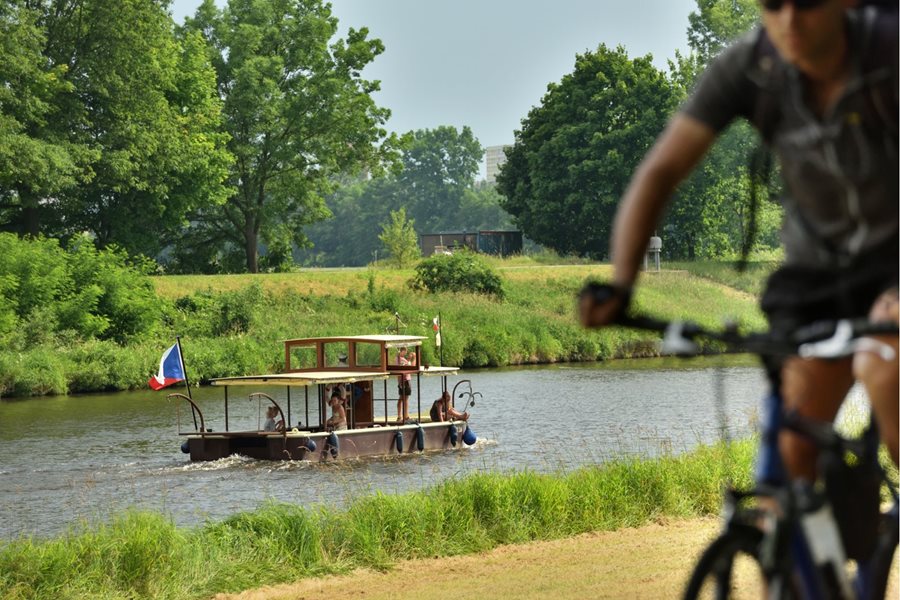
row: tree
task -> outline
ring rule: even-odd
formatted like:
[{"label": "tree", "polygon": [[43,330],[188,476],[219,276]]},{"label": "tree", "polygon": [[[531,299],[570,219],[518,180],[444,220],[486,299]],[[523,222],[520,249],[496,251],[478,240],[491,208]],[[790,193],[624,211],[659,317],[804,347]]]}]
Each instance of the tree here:
[{"label": "tree", "polygon": [[230,158],[224,147],[224,134],[218,130],[220,102],[216,95],[215,79],[202,38],[196,34],[177,36],[164,3],[141,0],[31,0],[45,35],[41,60],[62,77],[64,85],[53,96],[53,119],[47,119],[43,135],[52,136],[81,151],[89,175],[59,190],[18,188],[22,214],[8,214],[12,226],[25,233],[45,232],[57,237],[90,231],[99,246],[117,244],[131,251],[155,255],[184,224],[185,211],[224,200],[226,190],[223,184]]},{"label": "tree", "polygon": [[421,256],[413,219],[407,220],[405,208],[390,212],[390,221],[383,225],[379,238],[387,251],[396,267],[402,269]]},{"label": "tree", "polygon": [[751,28],[759,20],[759,5],[757,0],[697,0],[697,10],[689,15],[689,26],[687,32],[689,44],[704,65],[729,43]]},{"label": "tree", "polygon": [[67,64],[50,65],[42,53],[47,39],[38,22],[39,12],[29,9],[22,0],[13,0],[0,4],[0,224],[17,232],[35,235],[39,232],[40,199],[56,194],[90,178],[86,164],[93,155],[85,148],[69,143],[64,133],[53,127],[53,122],[60,117],[59,107],[53,103],[56,95],[70,93],[74,86],[66,80]]},{"label": "tree", "polygon": [[652,65],[650,56],[630,60],[622,47],[612,50],[602,44],[596,51],[576,56],[575,70],[556,84],[550,84],[540,106],[533,108],[525,119],[498,177],[498,190],[505,197],[502,205],[528,237],[561,253],[603,257],[607,251],[612,220],[618,201],[634,169],[664,125],[672,109],[674,97],[667,78]]},{"label": "tree", "polygon": [[464,126],[461,131],[451,126],[442,126],[435,129],[416,130],[403,136],[402,170],[397,179],[400,191],[411,216],[425,232],[446,229],[459,229],[460,208],[464,201],[466,190],[472,188],[484,150],[468,126]]},{"label": "tree", "polygon": [[[747,123],[737,122],[723,132],[702,162],[682,185],[662,224],[665,252],[670,255],[689,258],[732,256],[749,252],[750,199],[749,166],[753,154],[760,144],[758,136]],[[673,87],[680,103],[709,62],[728,42],[745,32],[756,22],[759,12],[758,4],[751,0],[698,0],[698,11],[691,14],[688,35],[692,51],[688,56],[677,55],[675,63],[670,63]],[[756,242],[769,247],[777,244],[776,230],[780,221],[781,208],[766,200],[769,194],[761,191],[756,216],[758,231]]]},{"label": "tree", "polygon": [[499,205],[500,197],[492,185],[474,185],[482,148],[468,128],[439,127],[433,130],[420,130],[402,135],[400,173],[365,181],[343,181],[336,192],[326,199],[332,217],[309,227],[308,234],[315,250],[305,252],[305,260],[310,263],[332,266],[365,264],[379,248],[379,242],[374,234],[389,217],[390,213],[403,207],[408,215],[425,231],[472,231],[510,227],[510,216]]},{"label": "tree", "polygon": [[258,272],[258,251],[261,241],[284,247],[285,242],[305,246],[304,226],[329,216],[323,198],[331,189],[333,175],[367,169],[376,171],[393,157],[393,140],[382,127],[390,112],[376,106],[370,95],[380,84],[362,79],[360,71],[385,49],[379,39],[368,39],[368,29],[350,29],[345,38],[332,42],[339,26],[328,5],[320,0],[232,0],[220,11],[211,0],[205,0],[186,27],[203,33],[211,45],[219,92],[224,99],[225,126],[231,137],[229,148],[236,158],[230,178],[234,191],[223,206],[195,212],[193,238],[201,246],[222,247],[225,243],[242,250],[248,272]]}]

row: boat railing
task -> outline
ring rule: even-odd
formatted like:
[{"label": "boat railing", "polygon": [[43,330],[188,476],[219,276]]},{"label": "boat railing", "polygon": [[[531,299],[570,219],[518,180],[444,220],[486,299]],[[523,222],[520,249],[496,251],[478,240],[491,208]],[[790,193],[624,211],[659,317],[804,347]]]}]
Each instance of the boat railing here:
[{"label": "boat railing", "polygon": [[271,403],[277,410],[280,416],[282,426],[281,433],[286,436],[288,428],[288,422],[283,411],[278,403],[274,399],[273,397],[268,394],[261,392],[254,392],[249,395],[249,399],[251,402],[256,398],[260,404],[264,399]]},{"label": "boat railing", "polygon": [[[189,396],[181,393],[171,393],[167,395],[167,399],[182,399],[187,402],[188,402],[191,407],[195,430],[196,431],[198,427],[197,420],[198,416],[200,421],[199,426],[199,431],[202,437],[207,432],[203,415],[200,409]],[[176,410],[178,431],[181,432],[180,410]]]}]

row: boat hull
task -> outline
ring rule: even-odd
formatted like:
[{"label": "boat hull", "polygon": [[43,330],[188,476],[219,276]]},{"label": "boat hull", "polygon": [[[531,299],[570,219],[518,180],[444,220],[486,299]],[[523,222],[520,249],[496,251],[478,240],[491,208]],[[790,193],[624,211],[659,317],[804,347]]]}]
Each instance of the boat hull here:
[{"label": "boat hull", "polygon": [[[187,448],[191,461],[212,461],[235,455],[240,455],[260,460],[294,460],[319,461],[338,460],[363,457],[394,456],[425,451],[446,450],[463,445],[463,434],[467,425],[462,420],[451,423],[427,423],[337,431],[333,433],[323,432],[318,433],[290,431],[282,433],[264,432],[214,432],[190,434],[187,438]],[[452,435],[451,428],[456,428],[456,435]]]}]

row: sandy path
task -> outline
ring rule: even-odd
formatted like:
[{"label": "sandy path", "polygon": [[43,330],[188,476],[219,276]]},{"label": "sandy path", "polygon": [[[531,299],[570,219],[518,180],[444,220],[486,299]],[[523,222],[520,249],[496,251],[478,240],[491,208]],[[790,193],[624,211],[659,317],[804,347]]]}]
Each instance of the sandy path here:
[{"label": "sandy path", "polygon": [[[719,530],[718,518],[664,521],[642,527],[582,535],[567,539],[501,547],[481,554],[440,559],[413,560],[400,563],[388,573],[360,570],[347,575],[310,579],[291,584],[267,587],[234,595],[218,594],[214,600],[303,600],[322,599],[413,600],[537,599],[548,598],[568,600],[592,598],[641,599],[661,599],[678,598],[700,552]],[[762,595],[756,578],[748,573],[739,579],[737,598],[758,598]],[[895,555],[894,572],[887,598],[900,598],[898,587],[898,561]]]},{"label": "sandy path", "polygon": [[501,547],[486,553],[433,560],[414,560],[401,563],[387,573],[360,570],[348,575],[332,576],[254,590],[235,595],[217,595],[215,600],[281,600],[357,598],[376,599],[511,598],[534,599],[551,597],[555,599],[608,598],[674,598],[679,596],[697,554],[719,528],[716,518],[653,524],[638,528],[582,535],[568,539]]}]

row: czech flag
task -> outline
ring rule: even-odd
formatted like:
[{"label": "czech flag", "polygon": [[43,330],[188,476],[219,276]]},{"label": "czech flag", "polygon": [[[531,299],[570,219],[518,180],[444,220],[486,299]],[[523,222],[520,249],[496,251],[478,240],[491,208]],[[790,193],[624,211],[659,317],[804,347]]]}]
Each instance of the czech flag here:
[{"label": "czech flag", "polygon": [[170,347],[164,352],[160,361],[158,373],[149,379],[148,384],[154,390],[159,390],[174,384],[185,380],[184,369],[181,360],[178,344],[176,343]]}]

